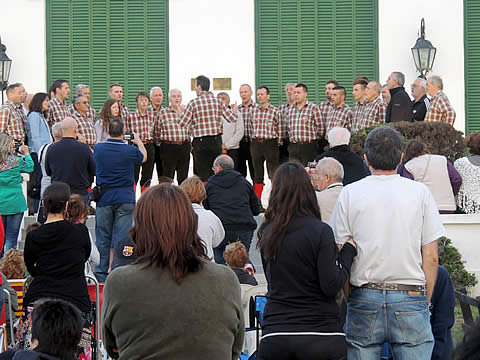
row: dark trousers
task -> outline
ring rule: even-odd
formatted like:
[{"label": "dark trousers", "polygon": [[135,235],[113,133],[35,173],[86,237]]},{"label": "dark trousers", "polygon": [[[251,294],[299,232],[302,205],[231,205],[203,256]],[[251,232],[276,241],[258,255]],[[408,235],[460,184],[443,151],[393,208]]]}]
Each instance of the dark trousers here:
[{"label": "dark trousers", "polygon": [[279,156],[278,139],[271,139],[264,141],[252,140],[250,147],[251,154],[254,168],[254,175],[255,173],[254,182],[256,184],[263,184],[264,178],[264,163],[266,160],[267,166],[267,170],[269,178],[273,180],[274,173],[279,165]]},{"label": "dark trousers", "polygon": [[225,233],[225,237],[223,241],[219,245],[213,249],[214,253],[214,257],[215,263],[220,264],[226,264],[223,254],[227,245],[234,242],[239,241],[244,245],[247,251],[247,255],[249,253],[250,247],[252,241],[254,230],[226,230]]},{"label": "dark trousers", "polygon": [[189,167],[191,146],[190,141],[187,141],[182,144],[171,144],[163,143],[160,145],[162,157],[162,161],[163,175],[172,179],[174,178],[175,172],[177,172],[177,181],[179,185],[188,177],[188,173]]},{"label": "dark trousers", "polygon": [[203,182],[206,182],[213,173],[212,167],[215,159],[218,155],[222,154],[222,141],[220,133],[219,135],[211,136],[198,137],[194,138],[192,143],[193,149],[194,159],[194,163],[197,174]]},{"label": "dark trousers", "polygon": [[159,145],[155,145],[155,164],[157,175],[158,179],[159,178],[162,176],[164,176],[163,171],[161,153],[161,146]]},{"label": "dark trousers", "polygon": [[234,170],[238,171],[239,157],[239,149],[230,149],[232,150],[227,150],[227,155],[231,157],[234,162]]},{"label": "dark trousers", "polygon": [[290,143],[288,147],[289,156],[290,160],[296,160],[300,162],[303,166],[307,166],[307,163],[315,160],[318,152],[318,141],[311,141],[313,142],[302,144]]},{"label": "dark trousers", "polygon": [[147,153],[147,158],[146,162],[140,165],[136,165],[134,173],[135,179],[135,184],[137,184],[139,179],[140,167],[142,171],[141,177],[140,184],[141,187],[146,187],[150,186],[152,178],[155,161],[155,147],[153,143],[146,143],[145,146]]},{"label": "dark trousers", "polygon": [[248,176],[247,175],[247,164],[248,162],[248,167],[252,181],[253,181],[254,177],[254,170],[250,149],[250,140],[244,137],[240,143],[239,149],[239,153],[238,170],[242,175],[244,177]]},{"label": "dark trousers", "polygon": [[289,154],[288,150],[289,140],[288,138],[284,138],[283,141],[282,145],[279,146],[279,160],[280,164],[282,164],[289,161]]}]

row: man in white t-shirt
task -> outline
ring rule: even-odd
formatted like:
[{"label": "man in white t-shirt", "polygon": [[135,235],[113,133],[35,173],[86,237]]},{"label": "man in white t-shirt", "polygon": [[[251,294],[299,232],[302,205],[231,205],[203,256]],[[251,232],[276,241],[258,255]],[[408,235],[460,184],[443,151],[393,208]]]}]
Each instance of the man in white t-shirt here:
[{"label": "man in white t-shirt", "polygon": [[351,293],[349,298],[346,326],[346,338],[348,346],[348,359],[379,359],[384,341],[392,345],[394,358],[424,360],[430,359],[434,343],[429,317],[429,303],[433,292],[438,264],[437,239],[446,235],[432,194],[425,185],[399,176],[396,171],[403,157],[403,142],[399,133],[390,127],[379,127],[368,134],[365,144],[365,159],[372,175],[345,187],[339,197],[329,223],[334,231],[337,244],[342,245],[351,237],[356,241],[358,253],[351,270]]}]

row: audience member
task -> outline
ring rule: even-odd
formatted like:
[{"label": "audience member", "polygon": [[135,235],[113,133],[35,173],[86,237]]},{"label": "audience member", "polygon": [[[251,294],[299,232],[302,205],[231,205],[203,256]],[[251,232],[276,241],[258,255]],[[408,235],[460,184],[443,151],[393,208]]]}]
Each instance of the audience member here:
[{"label": "audience member", "polygon": [[24,86],[19,83],[9,84],[6,90],[7,100],[0,108],[0,133],[9,134],[16,143],[21,143],[25,142],[26,136],[25,128],[26,118],[22,103],[25,101],[26,93]]},{"label": "audience member", "polygon": [[426,80],[422,78],[418,78],[411,84],[411,92],[414,99],[412,103],[413,121],[424,121],[427,111],[430,107],[430,101],[426,94]]},{"label": "audience member", "polygon": [[430,189],[440,213],[454,213],[456,209],[455,197],[457,194],[462,183],[462,178],[451,162],[445,156],[429,154],[426,144],[419,140],[414,139],[409,142],[405,149],[405,162],[402,176],[423,183]]},{"label": "audience member", "polygon": [[127,121],[127,120],[129,116],[129,111],[127,107],[127,106],[122,103],[123,95],[123,89],[121,85],[117,83],[115,83],[110,86],[109,94],[111,98],[111,99],[115,100],[119,103],[120,109],[120,116],[123,121]]},{"label": "audience member", "polygon": [[244,269],[249,259],[247,251],[244,245],[240,241],[236,241],[238,242],[231,243],[226,247],[223,255],[226,263],[232,270],[236,274],[240,284],[245,284],[254,286],[258,285],[257,281],[254,276]]},{"label": "audience member", "polygon": [[288,137],[288,114],[291,107],[295,106],[295,97],[294,90],[297,83],[287,83],[285,86],[285,93],[287,102],[279,105],[277,110],[280,112],[281,126],[280,142],[279,153],[279,157],[280,163],[287,162],[289,158],[288,149],[289,142]]},{"label": "audience member", "polygon": [[388,87],[388,84],[386,84],[382,86],[382,90],[381,93],[382,99],[386,105],[388,105],[391,99],[391,96],[390,91]]},{"label": "audience member", "polygon": [[473,131],[464,139],[470,155],[456,160],[454,164],[456,169],[462,177],[462,184],[459,190],[457,198],[457,204],[461,211],[469,214],[476,213],[480,213],[480,135],[480,131]]},{"label": "audience member", "polygon": [[405,81],[405,77],[403,73],[399,72],[392,72],[388,78],[387,83],[388,87],[391,97],[386,110],[385,122],[388,123],[392,122],[407,121],[411,121],[413,112],[412,111],[412,104],[411,100],[409,96],[406,92],[404,87]]},{"label": "audience member", "polygon": [[334,127],[341,127],[349,129],[352,127],[353,115],[352,111],[348,104],[345,102],[346,98],[346,89],[341,86],[335,86],[332,92],[331,99],[334,106],[330,110],[326,119],[326,132],[327,132]]},{"label": "audience member", "polygon": [[0,269],[1,273],[5,275],[7,279],[24,279],[26,276],[26,270],[24,260],[23,252],[16,249],[11,249],[6,252],[1,260],[1,265]]},{"label": "audience member", "polygon": [[70,112],[66,103],[65,100],[69,98],[70,94],[70,90],[68,81],[60,79],[54,81],[50,88],[50,99],[48,119],[48,123],[51,128],[55,123],[62,122],[66,117],[70,116]]},{"label": "audience member", "polygon": [[448,98],[443,91],[443,80],[439,76],[433,75],[427,79],[426,87],[427,91],[431,98],[430,102],[430,106],[425,117],[425,121],[438,121],[445,122],[453,126],[456,118],[456,114]]},{"label": "audience member", "polygon": [[[120,108],[119,102],[113,99],[107,99],[103,105],[100,114],[99,119],[95,122],[96,140],[97,143],[106,141],[109,135],[108,131],[109,125],[112,119],[121,117]],[[124,118],[123,121],[127,121]]]},{"label": "audience member", "polygon": [[438,265],[437,240],[446,234],[432,195],[425,185],[402,178],[396,172],[402,158],[403,141],[399,132],[385,125],[371,131],[365,141],[365,160],[371,171],[372,175],[345,187],[339,197],[330,221],[338,245],[342,245],[354,235],[359,251],[352,267],[350,282],[351,286],[345,328],[349,359],[379,358],[384,342],[392,344],[394,358],[405,359],[430,360],[434,343],[428,312],[428,308],[434,288]]},{"label": "audience member", "polygon": [[324,157],[317,164],[312,177],[312,182],[316,192],[317,201],[320,209],[321,220],[326,223],[329,221],[339,195],[343,188],[343,182],[344,172],[342,164],[334,158],[328,157]]},{"label": "audience member", "polygon": [[[108,277],[103,292],[103,322],[102,338],[109,356],[123,359],[144,358],[161,359],[193,359],[203,354],[212,359],[237,359],[243,347],[244,333],[244,322],[239,283],[230,269],[214,264],[208,260],[205,247],[197,234],[197,217],[185,192],[172,184],[163,184],[151,188],[142,195],[135,210],[134,226],[130,231],[133,241],[136,245],[137,263],[115,269]],[[159,323],[169,325],[159,332]]]},{"label": "audience member", "polygon": [[263,318],[262,337],[256,359],[271,359],[345,359],[347,350],[343,330],[340,324],[339,309],[334,298],[348,280],[351,265],[356,254],[356,246],[353,240],[349,240],[339,254],[331,228],[320,220],[320,212],[310,178],[300,163],[290,162],[282,165],[278,168],[273,181],[269,205],[265,213],[265,219],[258,231],[258,247],[261,252],[263,266],[268,284],[267,301]]},{"label": "audience member", "polygon": [[[240,143],[244,136],[244,122],[241,113],[237,111],[237,122],[228,122],[223,118],[222,149],[222,153],[227,155],[231,157],[234,162],[234,170],[238,171],[239,157],[239,153]],[[230,108],[230,98],[226,92],[220,92],[216,97],[223,101],[223,102],[226,107]]]},{"label": "audience member", "polygon": [[225,238],[214,250],[214,254],[215,262],[219,264],[226,264],[223,255],[226,246],[230,243],[240,240],[245,246],[248,253],[252,239],[253,234],[257,226],[254,216],[259,214],[262,210],[260,202],[251,184],[237,171],[233,170],[234,166],[233,161],[228,155],[219,155],[213,163],[214,175],[210,177],[205,186],[207,198],[203,202],[205,209],[210,210],[220,219],[225,230]]}]

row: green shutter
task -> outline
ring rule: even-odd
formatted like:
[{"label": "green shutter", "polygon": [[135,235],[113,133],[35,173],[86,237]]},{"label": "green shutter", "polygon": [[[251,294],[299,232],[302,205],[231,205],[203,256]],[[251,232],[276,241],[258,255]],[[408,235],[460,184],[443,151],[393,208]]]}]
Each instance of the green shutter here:
[{"label": "green shutter", "polygon": [[378,79],[378,0],[255,0],[256,69],[256,84],[269,86],[271,93],[271,102],[276,105],[285,101],[284,86],[286,82],[303,82],[309,87],[309,100],[316,102],[324,101],[324,83],[330,79],[335,78],[347,89],[347,101],[352,105],[351,84],[356,76],[367,76],[372,79]]},{"label": "green shutter", "polygon": [[464,55],[465,67],[465,128],[466,134],[471,132],[480,130],[480,103],[478,100],[480,97],[480,12],[480,2],[477,0],[464,0],[464,47],[465,51]]},{"label": "green shutter", "polygon": [[122,84],[124,91],[124,102],[131,108],[135,108],[135,95],[140,91],[147,91],[153,86],[159,86],[166,90],[168,89],[169,70],[168,31],[168,0],[47,0],[46,6],[47,26],[47,88],[56,79],[67,79],[72,87],[79,83],[89,84],[91,91],[91,106],[99,110],[108,96],[109,85],[116,82]]}]

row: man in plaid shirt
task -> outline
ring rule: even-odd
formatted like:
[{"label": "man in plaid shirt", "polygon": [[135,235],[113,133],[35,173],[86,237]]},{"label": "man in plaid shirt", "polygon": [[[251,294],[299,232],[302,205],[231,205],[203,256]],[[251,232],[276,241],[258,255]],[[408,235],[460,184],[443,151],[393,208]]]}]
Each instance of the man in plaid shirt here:
[{"label": "man in plaid shirt", "polygon": [[122,86],[118,83],[115,83],[110,86],[109,94],[111,98],[118,101],[120,105],[120,110],[121,118],[125,121],[128,119],[129,115],[129,111],[127,106],[122,103],[123,95],[123,90]]},{"label": "man in plaid shirt", "polygon": [[[86,96],[89,103],[90,103],[90,89],[88,85],[84,84],[77,84],[74,89],[74,93],[73,97]],[[87,117],[93,119],[93,123],[97,119],[96,116],[96,110],[89,105],[88,114],[87,112]],[[71,114],[74,110],[74,104],[69,105],[69,111]]]},{"label": "man in plaid shirt", "polygon": [[50,89],[54,92],[54,96],[50,99],[48,117],[48,123],[50,128],[56,123],[63,121],[65,117],[70,116],[70,112],[67,105],[65,101],[70,95],[70,91],[69,84],[66,80],[59,79],[54,81]]},{"label": "man in plaid shirt", "polygon": [[356,123],[357,127],[351,130],[358,131],[364,128],[385,123],[386,104],[382,101],[381,93],[382,87],[380,83],[374,81],[370,81],[366,88],[367,98],[367,102],[363,117],[360,122],[361,123]]},{"label": "man in plaid shirt", "polygon": [[209,92],[210,84],[210,80],[206,77],[201,75],[196,78],[196,88],[197,98],[190,101],[184,111],[181,109],[176,110],[181,113],[179,121],[180,126],[186,127],[194,139],[192,144],[193,148],[194,164],[199,176],[204,183],[213,173],[211,166],[217,156],[222,153],[222,140],[221,135],[223,127],[222,116],[228,122],[235,122],[237,117],[236,113],[238,109],[237,105],[232,105],[232,109],[228,109],[220,99],[215,98],[213,94]]},{"label": "man in plaid shirt", "polygon": [[427,83],[427,91],[431,98],[430,102],[430,106],[425,117],[425,121],[439,121],[448,123],[453,126],[456,118],[456,114],[448,98],[443,91],[443,80],[439,76],[433,75],[428,78]]},{"label": "man in plaid shirt", "polygon": [[83,95],[78,96],[74,97],[74,103],[71,108],[71,116],[76,120],[78,128],[78,134],[84,137],[86,145],[87,143],[92,149],[96,142],[96,133],[94,125],[94,120],[90,111],[89,113],[89,104],[87,96]]},{"label": "man in plaid shirt", "polygon": [[244,136],[240,143],[239,152],[239,159],[237,168],[244,178],[247,176],[247,163],[251,179],[254,180],[254,169],[250,150],[251,140],[251,123],[252,111],[257,105],[252,98],[253,93],[249,84],[242,84],[240,87],[239,92],[242,103],[238,107],[239,112],[243,119],[244,125]]},{"label": "man in plaid shirt", "polygon": [[324,137],[325,133],[325,125],[324,120],[318,106],[312,103],[307,100],[308,92],[308,87],[304,84],[300,83],[295,86],[295,95],[296,105],[290,108],[288,115],[288,133],[290,142],[288,149],[290,160],[299,160],[305,167],[308,161],[313,161],[318,152],[318,140]]},{"label": "man in plaid shirt", "polygon": [[[155,86],[150,89],[150,97],[151,103],[149,106],[149,110],[153,112],[156,120],[158,115],[162,109],[163,97],[164,99],[162,87]],[[163,175],[162,162],[160,150],[160,142],[154,135],[155,159],[155,163],[157,175],[158,179]]]},{"label": "man in plaid shirt", "polygon": [[163,175],[173,179],[176,171],[177,174],[177,183],[181,184],[188,176],[190,158],[191,144],[186,128],[178,124],[179,117],[178,113],[180,109],[182,101],[182,94],[180,90],[176,89],[172,89],[169,93],[170,106],[160,110],[156,118],[154,128],[154,140],[160,142],[160,150],[163,173]]},{"label": "man in plaid shirt", "polygon": [[10,135],[16,143],[25,143],[25,130],[26,118],[24,113],[22,104],[26,98],[26,91],[22,84],[18,83],[15,83],[8,86],[6,90],[7,100],[4,105],[0,107],[0,133],[6,133]]},{"label": "man in plaid shirt", "polygon": [[337,86],[333,89],[331,97],[334,105],[333,109],[329,111],[326,121],[326,132],[328,133],[329,130],[334,127],[342,127],[350,129],[352,124],[352,118],[353,116],[351,108],[345,102],[346,95],[346,91],[344,87],[340,86]]},{"label": "man in plaid shirt", "polygon": [[281,118],[282,131],[280,135],[281,143],[279,149],[279,159],[280,163],[286,162],[289,158],[288,149],[288,142],[289,144],[287,129],[288,131],[288,113],[291,107],[295,106],[295,96],[294,92],[296,83],[287,83],[285,86],[285,91],[287,102],[278,106]]},{"label": "man in plaid shirt", "polygon": [[320,111],[322,115],[323,119],[326,119],[330,110],[334,107],[333,101],[332,101],[331,97],[334,87],[338,86],[339,84],[337,80],[331,79],[332,80],[328,80],[325,84],[325,90],[326,100],[320,103],[319,106]]},{"label": "man in plaid shirt", "polygon": [[251,152],[255,174],[254,183],[254,189],[260,200],[263,191],[264,183],[264,164],[266,160],[269,179],[272,180],[275,171],[279,164],[279,137],[282,132],[281,116],[279,110],[269,103],[270,95],[268,87],[264,86],[260,86],[257,90],[257,98],[259,105],[253,109],[252,115]]},{"label": "man in plaid shirt", "polygon": [[147,153],[147,159],[143,164],[135,166],[134,178],[135,182],[135,190],[140,174],[140,168],[141,166],[142,173],[140,181],[141,190],[142,194],[150,186],[153,174],[155,158],[155,150],[153,140],[153,132],[155,120],[154,113],[148,109],[149,103],[149,95],[144,91],[140,91],[136,96],[136,101],[137,107],[136,111],[130,113],[126,122],[127,133],[134,133],[139,136],[145,146]]},{"label": "man in plaid shirt", "polygon": [[354,80],[353,85],[353,90],[352,95],[356,101],[353,112],[352,121],[352,131],[355,131],[355,129],[359,128],[361,123],[363,119],[363,115],[366,108],[367,102],[366,89],[368,82],[368,77],[359,77]]}]

